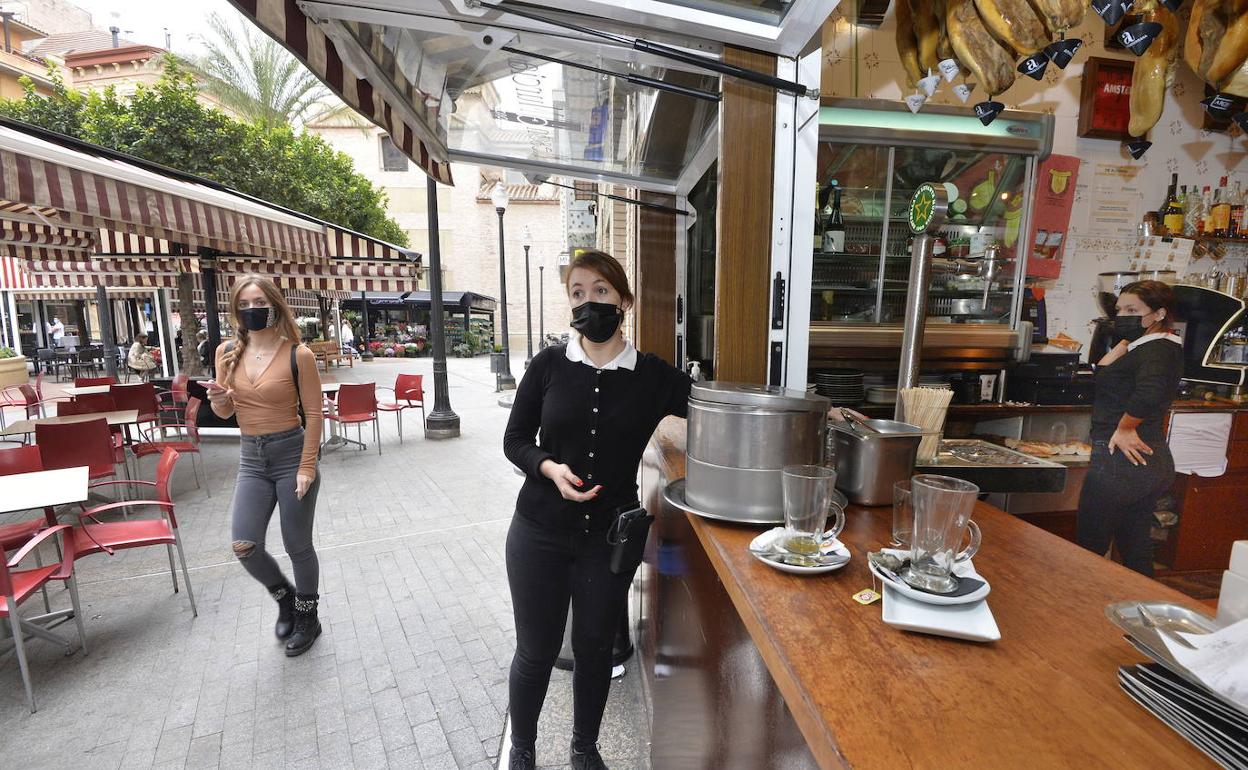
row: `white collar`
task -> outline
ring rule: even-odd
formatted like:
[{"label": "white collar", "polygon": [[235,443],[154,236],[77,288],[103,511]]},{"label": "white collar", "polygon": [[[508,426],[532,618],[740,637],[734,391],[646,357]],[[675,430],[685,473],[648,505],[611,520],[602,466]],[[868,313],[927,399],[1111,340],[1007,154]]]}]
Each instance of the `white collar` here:
[{"label": "white collar", "polygon": [[1161,339],[1167,339],[1182,346],[1182,339],[1177,335],[1171,332],[1156,332],[1158,333],[1147,334],[1128,344],[1128,350],[1131,351],[1148,342]]},{"label": "white collar", "polygon": [[569,361],[580,363],[602,370],[614,370],[622,368],[630,371],[635,369],[638,356],[637,350],[632,343],[626,340],[625,349],[611,361],[602,366],[597,366],[586,354],[581,344],[579,335],[573,334],[567,344],[565,354]]}]

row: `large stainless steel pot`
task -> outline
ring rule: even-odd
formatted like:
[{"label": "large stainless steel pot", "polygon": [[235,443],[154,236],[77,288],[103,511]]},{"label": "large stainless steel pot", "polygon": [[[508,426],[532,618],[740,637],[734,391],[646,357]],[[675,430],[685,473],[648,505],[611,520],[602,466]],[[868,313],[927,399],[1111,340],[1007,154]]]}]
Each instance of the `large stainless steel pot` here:
[{"label": "large stainless steel pot", "polygon": [[687,443],[686,500],[692,508],[716,518],[749,523],[783,523],[782,469],[787,465],[822,463],[823,442],[829,399],[802,391],[747,384],[710,381],[693,385],[689,404]]}]

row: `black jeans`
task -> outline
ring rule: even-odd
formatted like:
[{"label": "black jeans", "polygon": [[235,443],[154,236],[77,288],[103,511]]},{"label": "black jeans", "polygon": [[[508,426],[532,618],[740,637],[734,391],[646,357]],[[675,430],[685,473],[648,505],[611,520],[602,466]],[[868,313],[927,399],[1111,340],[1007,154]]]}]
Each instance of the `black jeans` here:
[{"label": "black jeans", "polygon": [[533,749],[537,735],[537,724],[552,670],[561,648],[570,600],[573,614],[572,644],[575,663],[573,677],[574,713],[574,743],[580,747],[596,743],[610,687],[614,637],[633,575],[616,575],[610,572],[610,548],[605,531],[561,530],[546,528],[517,514],[512,520],[506,543],[506,562],[517,635],[517,648],[510,668],[509,693],[513,745]]},{"label": "black jeans", "polygon": [[1078,507],[1076,539],[1078,544],[1099,554],[1106,554],[1112,541],[1116,544],[1125,566],[1148,576],[1153,576],[1153,546],[1150,533],[1157,501],[1171,489],[1175,473],[1173,460],[1164,439],[1148,442],[1154,453],[1148,457],[1146,465],[1134,466],[1121,451],[1109,454],[1107,441],[1094,442],[1090,467],[1082,489]]}]

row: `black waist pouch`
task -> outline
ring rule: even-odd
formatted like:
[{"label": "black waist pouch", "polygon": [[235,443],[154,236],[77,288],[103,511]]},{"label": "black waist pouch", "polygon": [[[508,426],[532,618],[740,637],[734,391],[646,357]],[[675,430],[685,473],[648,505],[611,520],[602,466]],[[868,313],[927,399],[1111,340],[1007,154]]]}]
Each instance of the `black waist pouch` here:
[{"label": "black waist pouch", "polygon": [[611,551],[610,571],[614,574],[621,575],[632,574],[642,562],[649,529],[655,517],[649,514],[636,503],[618,508],[607,536]]}]

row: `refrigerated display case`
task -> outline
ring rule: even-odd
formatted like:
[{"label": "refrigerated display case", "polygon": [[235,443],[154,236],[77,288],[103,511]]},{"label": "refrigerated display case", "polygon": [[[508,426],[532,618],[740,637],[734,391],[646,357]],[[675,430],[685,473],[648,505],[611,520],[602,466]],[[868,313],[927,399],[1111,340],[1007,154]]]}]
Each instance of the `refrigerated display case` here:
[{"label": "refrigerated display case", "polygon": [[[813,241],[811,297],[811,364],[817,365],[815,349],[847,346],[894,347],[900,344],[900,328],[908,286],[911,234],[905,218],[913,192],[926,181],[944,185],[950,200],[950,216],[937,241],[928,301],[927,347],[972,343],[980,346],[1005,347],[1016,345],[1026,261],[1030,253],[1029,226],[1035,165],[1050,152],[1053,120],[1048,114],[1005,112],[991,126],[983,126],[967,109],[932,106],[912,115],[904,105],[881,101],[828,100],[821,107],[816,176],[816,213],[813,233],[818,234],[832,214],[833,186],[840,188],[845,237],[841,252],[823,252],[820,238]],[[997,260],[983,259],[992,244],[999,246]]]}]

